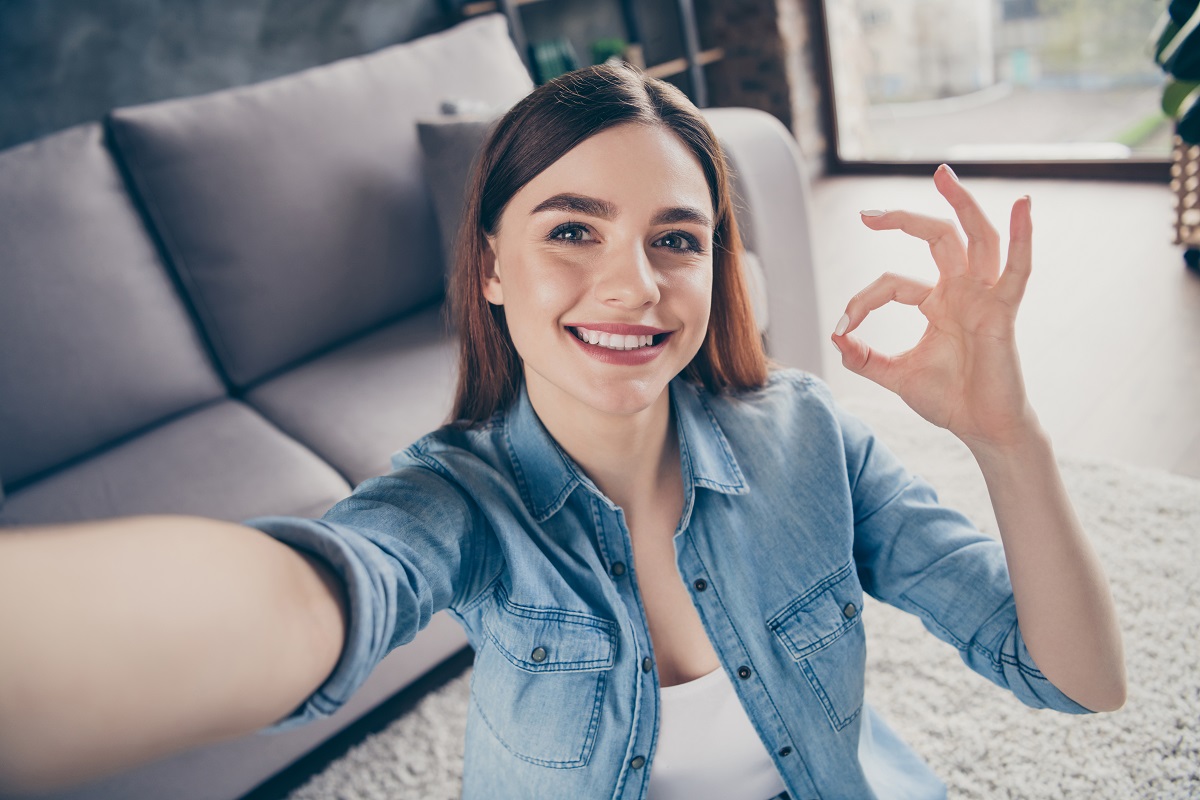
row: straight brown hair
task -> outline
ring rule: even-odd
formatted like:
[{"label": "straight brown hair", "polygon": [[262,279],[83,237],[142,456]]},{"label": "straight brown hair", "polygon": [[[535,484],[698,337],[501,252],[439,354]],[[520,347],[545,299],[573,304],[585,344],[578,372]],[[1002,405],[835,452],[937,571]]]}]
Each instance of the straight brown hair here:
[{"label": "straight brown hair", "polygon": [[767,378],[767,362],[743,276],[742,245],[733,210],[727,163],[714,133],[698,110],[679,89],[625,64],[603,64],[570,72],[534,90],[503,115],[487,136],[468,187],[449,291],[452,318],[461,339],[457,390],[450,421],[460,425],[478,424],[509,405],[519,392],[523,366],[509,335],[503,306],[492,306],[483,295],[489,236],[495,236],[504,207],[521,188],[578,144],[608,128],[624,124],[662,125],[674,132],[698,159],[706,176],[715,213],[713,245],[713,292],[708,329],[700,350],[682,373],[686,378],[714,392],[761,387]]}]

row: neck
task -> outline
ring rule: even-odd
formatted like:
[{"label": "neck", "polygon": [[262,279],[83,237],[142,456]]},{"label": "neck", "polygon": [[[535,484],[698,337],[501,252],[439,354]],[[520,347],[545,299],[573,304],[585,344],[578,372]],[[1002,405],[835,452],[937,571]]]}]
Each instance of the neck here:
[{"label": "neck", "polygon": [[623,509],[628,509],[648,497],[656,496],[664,485],[679,480],[679,452],[668,388],[650,406],[633,414],[610,414],[582,404],[554,387],[537,381],[526,384],[532,406],[545,427],[564,450],[608,498]]}]

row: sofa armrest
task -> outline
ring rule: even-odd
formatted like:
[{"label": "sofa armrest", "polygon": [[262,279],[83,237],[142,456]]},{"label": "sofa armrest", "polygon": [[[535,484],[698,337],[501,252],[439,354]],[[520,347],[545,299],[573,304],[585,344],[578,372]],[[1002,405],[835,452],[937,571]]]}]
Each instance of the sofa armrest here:
[{"label": "sofa armrest", "polygon": [[794,138],[781,122],[766,112],[744,108],[713,108],[702,112],[718,137],[731,168],[736,216],[746,247],[758,256],[766,276],[769,324],[766,333],[768,354],[777,362],[822,376],[825,337],[821,334],[809,217],[811,206],[809,178]]}]

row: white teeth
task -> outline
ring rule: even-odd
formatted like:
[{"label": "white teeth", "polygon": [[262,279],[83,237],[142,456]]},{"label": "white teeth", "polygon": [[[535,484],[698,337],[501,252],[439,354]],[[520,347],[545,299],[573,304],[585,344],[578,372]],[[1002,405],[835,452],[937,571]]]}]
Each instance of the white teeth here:
[{"label": "white teeth", "polygon": [[583,341],[610,349],[619,350],[631,350],[653,345],[653,335],[631,335],[611,334],[578,327],[573,329],[576,336]]}]

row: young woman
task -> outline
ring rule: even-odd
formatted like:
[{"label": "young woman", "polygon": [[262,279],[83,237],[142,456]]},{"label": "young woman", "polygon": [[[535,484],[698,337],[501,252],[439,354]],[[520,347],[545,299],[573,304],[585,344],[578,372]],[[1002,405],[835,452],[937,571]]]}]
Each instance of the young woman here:
[{"label": "young woman", "polygon": [[[574,72],[534,91],[497,123],[485,146],[469,195],[451,296],[463,348],[453,421],[395,456],[393,473],[367,481],[319,520],[267,516],[239,525],[183,517],[143,517],[44,529],[0,540],[0,781],[29,786],[83,778],[253,730],[285,730],[335,711],[389,651],[408,642],[443,608],[462,623],[476,652],[466,736],[464,798],[930,798],[944,796],[944,785],[863,700],[863,592],[918,615],[932,633],[957,648],[967,665],[1029,705],[1073,713],[1117,709],[1126,694],[1122,645],[1105,577],[1070,506],[1046,435],[1026,398],[1014,340],[1014,319],[1032,266],[1029,198],[1013,204],[1008,262],[1001,270],[998,234],[948,167],[933,176],[968,237],[964,244],[952,222],[903,211],[863,212],[868,228],[899,229],[928,241],[941,276],[934,286],[887,273],[853,298],[832,337],[846,367],[899,393],[923,417],[954,432],[972,449],[988,483],[1003,541],[987,537],[901,466],[865,425],[839,408],[820,379],[768,364],[749,309],[725,163],[710,128],[680,92],[624,66],[601,66]],[[930,326],[913,350],[888,358],[849,334],[870,311],[893,299],[920,307]],[[86,673],[74,668],[84,648],[91,653]]]}]

